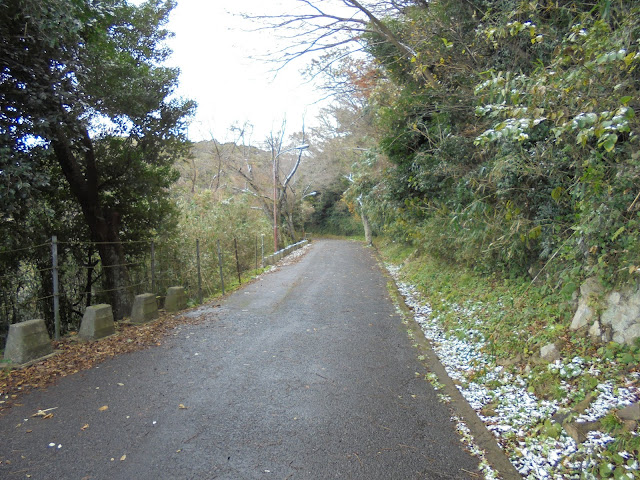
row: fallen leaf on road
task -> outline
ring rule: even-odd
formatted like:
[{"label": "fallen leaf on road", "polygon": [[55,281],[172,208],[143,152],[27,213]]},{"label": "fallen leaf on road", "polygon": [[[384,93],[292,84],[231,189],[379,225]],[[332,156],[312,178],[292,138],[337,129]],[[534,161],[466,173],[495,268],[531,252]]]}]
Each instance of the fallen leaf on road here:
[{"label": "fallen leaf on road", "polygon": [[89,424],[85,424],[82,428],[81,426],[81,430],[83,431],[89,428]]},{"label": "fallen leaf on road", "polygon": [[122,461],[126,460],[126,454],[124,454],[120,459],[120,461]]},{"label": "fallen leaf on road", "polygon": [[124,384],[123,383],[119,383],[116,385],[120,386],[124,386]]},{"label": "fallen leaf on road", "polygon": [[183,404],[179,404],[179,407],[177,408],[182,409],[186,409],[189,407],[187,407]]},{"label": "fallen leaf on road", "polygon": [[106,405],[101,407],[100,406],[99,411],[104,411],[108,410],[109,407]]},{"label": "fallen leaf on road", "polygon": [[56,409],[59,407],[55,407],[43,410],[39,410],[31,416],[34,417],[41,417],[44,419],[53,418],[53,414],[49,412]]}]

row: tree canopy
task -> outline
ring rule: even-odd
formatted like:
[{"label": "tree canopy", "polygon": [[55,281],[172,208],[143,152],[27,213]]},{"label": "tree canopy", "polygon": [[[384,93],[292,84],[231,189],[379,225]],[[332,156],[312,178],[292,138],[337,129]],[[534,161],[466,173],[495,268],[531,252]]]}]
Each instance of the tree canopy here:
[{"label": "tree canopy", "polygon": [[[313,58],[312,74],[323,76],[337,96],[351,95],[373,119],[378,146],[354,164],[353,182],[347,198],[358,199],[378,228],[483,271],[501,271],[515,276],[544,269],[555,287],[563,288],[588,275],[601,275],[614,282],[632,280],[638,268],[640,190],[637,147],[638,63],[640,59],[638,2],[510,1],[465,0],[407,1],[300,1],[300,9],[280,19],[261,19],[287,36],[291,44],[279,54],[282,61],[322,50],[326,55]],[[337,77],[343,59],[373,66]],[[372,163],[377,154],[381,168]],[[392,163],[384,169],[384,156]]]},{"label": "tree canopy", "polygon": [[[183,153],[186,145],[184,133],[185,122],[194,108],[193,102],[173,97],[180,71],[162,65],[170,53],[164,42],[171,35],[164,27],[175,2],[171,0],[150,0],[136,7],[124,0],[93,2],[81,0],[7,0],[0,4],[0,200],[2,206],[1,229],[9,233],[17,221],[31,216],[34,237],[65,233],[96,242],[105,269],[106,289],[115,293],[110,296],[117,316],[123,316],[128,310],[129,294],[122,241],[146,238],[167,219],[170,209],[166,189],[176,177],[171,165]],[[58,232],[41,229],[48,215],[67,202],[68,212],[48,224]],[[81,226],[76,219],[78,214],[82,215]]]}]

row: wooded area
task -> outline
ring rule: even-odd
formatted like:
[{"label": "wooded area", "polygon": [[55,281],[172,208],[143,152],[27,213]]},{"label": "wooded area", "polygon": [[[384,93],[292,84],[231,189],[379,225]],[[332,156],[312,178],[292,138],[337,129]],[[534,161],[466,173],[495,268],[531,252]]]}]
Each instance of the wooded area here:
[{"label": "wooded area", "polygon": [[[277,71],[307,59],[306,73],[332,101],[299,131],[289,131],[285,121],[265,138],[253,139],[251,123],[230,126],[233,141],[223,132],[212,132],[208,140],[190,144],[185,133],[196,103],[174,96],[180,71],[163,66],[169,55],[167,21],[177,0],[5,0],[0,3],[0,317],[0,339],[11,324],[39,316],[53,332],[53,298],[59,299],[63,335],[76,331],[85,308],[92,303],[110,303],[117,320],[128,315],[133,294],[150,289],[159,297],[170,284],[184,286],[194,305],[199,290],[210,299],[222,292],[215,280],[256,269],[263,238],[266,254],[313,233],[385,237],[377,243],[389,263],[403,263],[409,285],[403,286],[397,268],[390,268],[410,303],[415,322],[439,324],[444,336],[426,337],[442,346],[445,337],[455,345],[440,358],[458,357],[467,378],[455,385],[476,392],[479,412],[501,436],[502,445],[526,478],[636,478],[640,448],[637,411],[640,352],[638,313],[640,258],[640,153],[638,149],[638,90],[640,86],[640,2],[616,0],[291,0],[298,7],[268,16],[246,16],[253,26],[281,39],[281,48],[270,57]],[[600,430],[602,443],[580,444],[590,432],[569,429],[577,425]],[[622,417],[616,391],[633,403],[635,418]],[[604,412],[592,423],[575,420],[595,404]],[[471,338],[478,352],[462,355],[460,345]],[[512,411],[515,424],[505,424],[498,409]],[[53,293],[52,270],[60,274],[61,292]],[[533,405],[548,413],[525,413]],[[52,263],[52,244],[56,246],[58,264]]]},{"label": "wooded area", "polygon": [[[276,208],[278,230],[292,243],[307,230],[344,234],[383,233],[482,272],[514,277],[534,277],[570,297],[583,279],[596,275],[613,285],[634,282],[638,271],[640,192],[638,176],[637,121],[639,2],[500,1],[298,1],[300,10],[251,20],[285,38],[284,48],[272,58],[282,66],[307,55],[309,76],[319,80],[332,101],[315,124],[302,132],[287,132],[285,124],[263,141],[251,141],[250,125],[234,126],[235,141],[221,144],[213,131],[210,141],[189,146],[184,127],[195,106],[191,100],[172,98],[179,71],[161,65],[168,55],[166,21],[175,1],[154,0],[135,6],[123,0],[93,3],[68,0],[9,0],[0,6],[2,76],[0,84],[0,192],[3,250],[20,252],[2,256],[2,271],[14,279],[30,268],[39,273],[46,290],[49,255],[18,251],[28,237],[33,245],[47,244],[53,234],[72,248],[64,253],[78,265],[102,265],[99,275],[86,281],[103,284],[118,318],[126,314],[131,298],[128,265],[147,255],[134,246],[155,239],[170,243],[195,242],[199,231],[242,232],[271,236]],[[4,285],[16,296],[24,285]]]},{"label": "wooded area", "polygon": [[300,0],[305,10],[277,18],[263,17],[255,19],[281,31],[291,42],[278,58],[285,64],[292,58],[322,49],[324,56],[314,60],[309,72],[325,79],[326,88],[337,95],[337,105],[352,107],[367,125],[366,131],[348,132],[367,148],[354,161],[345,198],[367,216],[374,228],[436,254],[484,272],[512,276],[533,276],[570,296],[584,278],[596,275],[610,284],[635,282],[638,270],[640,193],[637,121],[640,6],[637,2],[608,1],[439,1],[325,2]]},{"label": "wooded area", "polygon": [[[132,299],[127,287],[129,281],[122,241],[149,239],[153,230],[168,221],[173,208],[166,190],[176,178],[172,165],[184,152],[183,122],[195,105],[189,101],[167,99],[178,80],[178,70],[160,66],[169,54],[163,43],[169,34],[163,27],[174,4],[158,0],[135,7],[123,1],[97,2],[11,0],[0,4],[0,23],[2,79],[0,86],[0,137],[2,154],[2,223],[3,247],[8,250],[21,246],[27,238],[36,243],[44,243],[53,231],[63,240],[91,240],[104,267],[104,282],[117,318],[127,314]],[[15,254],[3,267],[4,272],[16,271],[23,258]],[[79,263],[92,258],[93,252],[76,251]],[[27,259],[37,263],[43,259]]]}]

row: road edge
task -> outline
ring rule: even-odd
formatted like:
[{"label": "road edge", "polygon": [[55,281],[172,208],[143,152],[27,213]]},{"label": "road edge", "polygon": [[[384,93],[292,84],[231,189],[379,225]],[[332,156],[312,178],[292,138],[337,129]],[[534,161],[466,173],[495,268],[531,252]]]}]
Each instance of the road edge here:
[{"label": "road edge", "polygon": [[456,387],[454,381],[450,378],[432,346],[430,341],[426,338],[420,326],[415,320],[412,311],[406,303],[394,279],[385,267],[384,261],[375,247],[371,247],[374,252],[382,273],[387,279],[392,300],[401,312],[409,331],[409,335],[416,345],[418,352],[417,356],[424,356],[424,361],[416,357],[416,361],[421,362],[426,369],[436,375],[439,381],[444,387],[445,392],[452,400],[447,404],[455,414],[462,418],[469,429],[476,445],[484,451],[485,458],[490,465],[503,480],[522,480],[522,476],[518,472],[487,427]]}]

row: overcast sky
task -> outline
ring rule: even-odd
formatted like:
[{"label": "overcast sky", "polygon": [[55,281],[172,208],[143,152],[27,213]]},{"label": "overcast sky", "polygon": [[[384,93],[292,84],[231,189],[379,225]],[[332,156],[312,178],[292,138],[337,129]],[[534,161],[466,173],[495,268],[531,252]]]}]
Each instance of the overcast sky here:
[{"label": "overcast sky", "polygon": [[176,34],[169,44],[174,52],[169,64],[181,68],[179,95],[193,99],[199,104],[197,114],[189,129],[189,137],[194,141],[209,139],[212,135],[219,140],[230,139],[229,127],[235,122],[241,124],[247,121],[254,125],[252,143],[259,144],[271,130],[278,131],[284,117],[287,121],[287,132],[292,133],[301,130],[303,115],[308,126],[313,123],[319,107],[313,104],[320,98],[312,85],[307,84],[298,71],[304,67],[303,62],[288,67],[274,78],[274,74],[269,72],[274,66],[248,58],[265,54],[276,47],[273,32],[250,32],[256,25],[239,17],[240,13],[262,14],[267,8],[271,14],[289,11],[296,6],[295,0],[178,0],[178,5],[171,15],[168,29]]}]

